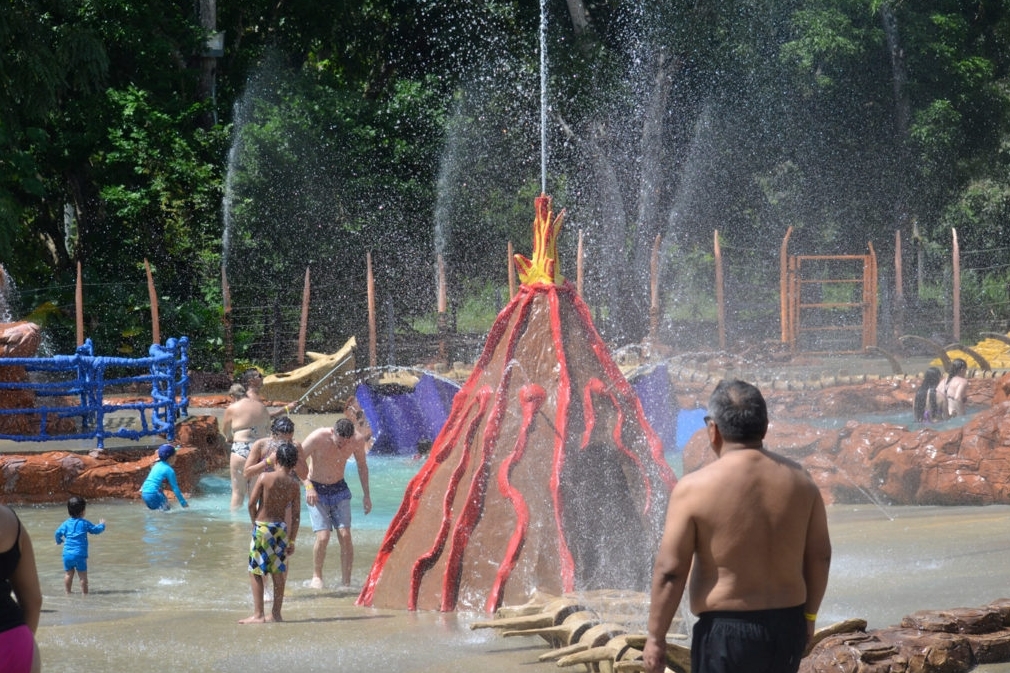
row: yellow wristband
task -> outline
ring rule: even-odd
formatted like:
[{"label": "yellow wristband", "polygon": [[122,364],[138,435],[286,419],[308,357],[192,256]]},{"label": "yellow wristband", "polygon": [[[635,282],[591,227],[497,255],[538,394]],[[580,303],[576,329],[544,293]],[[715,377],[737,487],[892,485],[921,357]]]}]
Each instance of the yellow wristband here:
[{"label": "yellow wristband", "polygon": [[815,613],[806,613],[805,611],[804,616],[807,621],[814,622],[817,620],[817,614]]},{"label": "yellow wristband", "polygon": [[272,457],[267,457],[264,462],[265,462],[266,466],[271,466],[272,464]]},{"label": "yellow wristband", "polygon": [[305,484],[305,487],[307,491],[314,491],[314,487],[311,482],[309,482]]}]

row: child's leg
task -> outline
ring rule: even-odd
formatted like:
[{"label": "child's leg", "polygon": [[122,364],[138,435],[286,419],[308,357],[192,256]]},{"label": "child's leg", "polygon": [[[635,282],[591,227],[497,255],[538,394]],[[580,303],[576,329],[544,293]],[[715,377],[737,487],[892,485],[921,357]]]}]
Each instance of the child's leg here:
[{"label": "child's leg", "polygon": [[64,583],[65,591],[68,595],[71,593],[73,578],[76,571],[72,568],[65,570]]},{"label": "child's leg", "polygon": [[78,573],[80,580],[80,584],[82,592],[86,596],[89,592],[88,579],[88,575],[86,571],[79,571]]},{"label": "child's leg", "polygon": [[250,573],[252,594],[254,605],[254,614],[250,617],[239,621],[240,624],[259,623],[265,622],[264,609],[264,577],[261,575]]},{"label": "child's leg", "polygon": [[273,585],[273,601],[271,615],[272,621],[277,622],[282,621],[281,612],[286,582],[286,572],[272,573]]}]

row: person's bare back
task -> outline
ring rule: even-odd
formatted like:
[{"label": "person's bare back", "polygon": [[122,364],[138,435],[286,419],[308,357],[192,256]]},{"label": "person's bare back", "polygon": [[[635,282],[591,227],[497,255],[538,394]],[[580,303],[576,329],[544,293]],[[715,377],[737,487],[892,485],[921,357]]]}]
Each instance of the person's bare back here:
[{"label": "person's bare back", "polygon": [[[264,472],[259,478],[250,497],[250,504],[257,503],[257,509],[255,517],[255,521],[287,521],[290,517],[295,520],[300,519],[300,486],[295,476],[287,471],[278,470],[271,472]],[[290,533],[294,538],[297,534],[297,523],[292,521]]]},{"label": "person's bare back", "polygon": [[720,459],[683,479],[676,487],[676,507],[691,514],[697,535],[697,546],[690,579],[691,610],[695,613],[716,610],[759,610],[794,606],[804,603],[807,593],[803,575],[803,562],[809,523],[816,502],[820,499],[816,486],[798,464],[763,449],[742,449],[723,453]]},{"label": "person's bare back", "polygon": [[228,441],[251,442],[260,437],[266,436],[270,421],[269,411],[263,403],[250,397],[246,397],[235,401],[226,408],[222,423],[223,433]]},{"label": "person's bare back", "polygon": [[[277,465],[274,471],[264,473],[257,479],[250,495],[248,510],[253,527],[249,558],[249,569],[254,608],[254,614],[238,623],[243,624],[263,623],[267,621],[282,621],[281,611],[286,583],[286,559],[294,553],[296,540],[300,525],[300,488],[294,469],[298,461],[298,450],[292,442],[281,442],[276,451]],[[264,575],[271,575],[274,592],[274,598],[269,619],[264,613]]]},{"label": "person's bare back", "polygon": [[767,406],[758,388],[738,380],[721,381],[711,395],[705,429],[718,460],[681,479],[671,492],[662,539],[655,558],[647,639],[642,655],[647,672],[658,673],[666,668],[666,635],[688,583],[691,611],[700,617],[694,626],[690,669],[699,673],[738,673],[755,670],[797,671],[805,647],[813,633],[819,607],[827,585],[831,551],[825,507],[817,486],[799,465],[767,450],[762,444],[768,427]]}]

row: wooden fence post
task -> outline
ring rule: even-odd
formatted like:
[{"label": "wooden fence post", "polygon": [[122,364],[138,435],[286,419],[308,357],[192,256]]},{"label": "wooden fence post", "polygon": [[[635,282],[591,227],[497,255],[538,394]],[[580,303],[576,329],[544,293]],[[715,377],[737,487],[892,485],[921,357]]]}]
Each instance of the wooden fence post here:
[{"label": "wooden fence post", "polygon": [[366,254],[367,294],[368,314],[369,336],[369,366],[373,368],[377,367],[377,335],[376,322],[375,291],[371,252],[369,250]]},{"label": "wooden fence post", "polygon": [[156,290],[150,265],[146,257],[144,261],[151,307],[152,327],[152,343],[160,345],[160,325],[158,299]]},{"label": "wooden fence post", "polygon": [[718,230],[714,231],[714,244],[716,283],[715,291],[716,291],[719,343],[720,350],[726,350],[725,308],[724,287],[724,280],[721,251],[719,240]]},{"label": "wooden fence post", "polygon": [[306,344],[308,315],[310,302],[310,267],[307,266],[305,271],[302,300],[302,306],[299,331],[297,362],[299,366],[304,365]]},{"label": "wooden fence post", "polygon": [[961,311],[961,300],[960,257],[959,244],[956,229],[952,227],[952,241],[953,293],[952,299],[953,313],[953,342],[960,343]]},{"label": "wooden fence post", "polygon": [[78,346],[84,345],[84,330],[83,307],[82,272],[81,262],[78,259],[77,264],[77,268],[75,296],[76,337]]}]

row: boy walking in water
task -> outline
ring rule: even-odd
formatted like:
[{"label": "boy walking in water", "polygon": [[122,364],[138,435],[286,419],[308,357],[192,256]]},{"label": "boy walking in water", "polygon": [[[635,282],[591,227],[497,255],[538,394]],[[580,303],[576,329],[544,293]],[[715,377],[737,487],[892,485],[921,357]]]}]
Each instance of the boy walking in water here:
[{"label": "boy walking in water", "polygon": [[84,499],[75,495],[68,500],[67,506],[70,517],[59,526],[55,533],[56,544],[64,544],[63,559],[65,573],[64,586],[67,594],[71,593],[72,585],[75,571],[79,574],[82,593],[87,595],[89,591],[87,569],[88,547],[88,534],[98,535],[106,529],[105,520],[101,519],[97,525],[83,518],[87,504]]},{"label": "boy walking in water", "polygon": [[[292,442],[283,442],[278,446],[274,457],[276,470],[263,473],[257,480],[250,495],[248,509],[253,527],[249,558],[249,568],[254,606],[254,614],[238,623],[244,624],[282,621],[281,612],[286,581],[286,559],[295,551],[295,543],[300,523],[300,489],[299,482],[293,471],[298,461],[299,452]],[[266,574],[271,575],[273,584],[273,600],[270,618],[266,617],[264,611],[264,584]]]}]

